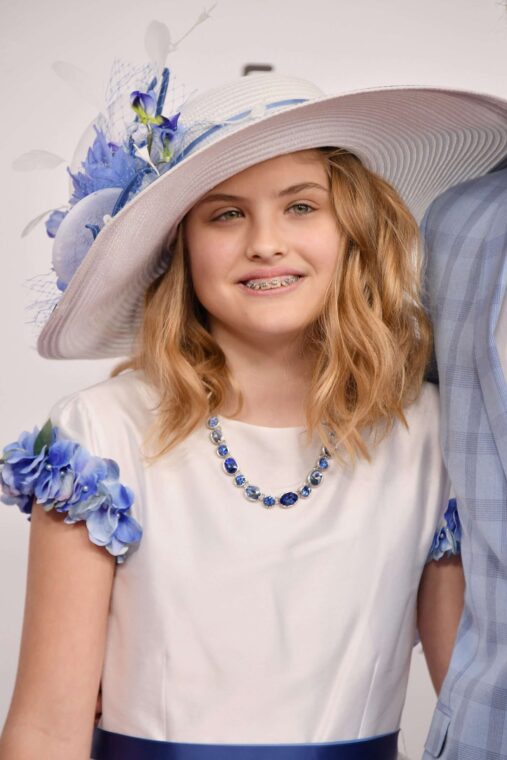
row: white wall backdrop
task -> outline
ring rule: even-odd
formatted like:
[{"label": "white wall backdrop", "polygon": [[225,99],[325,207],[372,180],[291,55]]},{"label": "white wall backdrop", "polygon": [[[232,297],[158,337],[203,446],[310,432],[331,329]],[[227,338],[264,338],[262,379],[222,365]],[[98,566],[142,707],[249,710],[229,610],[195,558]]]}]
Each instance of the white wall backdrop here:
[{"label": "white wall backdrop", "polygon": [[[44,423],[49,408],[61,396],[107,377],[112,362],[45,361],[34,351],[35,331],[28,323],[33,315],[25,309],[34,296],[26,288],[27,279],[49,271],[51,246],[42,225],[22,241],[19,233],[31,218],[68,200],[68,184],[65,169],[21,173],[12,170],[12,160],[29,149],[43,148],[69,159],[86,125],[96,116],[96,109],[55,75],[51,67],[54,61],[65,60],[86,71],[100,100],[114,56],[141,63],[145,58],[143,39],[145,26],[152,18],[166,22],[177,40],[214,1],[144,0],[140,3],[117,0],[2,0],[0,7],[0,65],[3,99],[0,146],[2,210],[2,250],[0,258],[1,361],[0,384],[0,447],[17,437],[20,431]],[[168,61],[180,86],[184,83],[188,93],[240,75],[244,63],[272,63],[278,71],[312,79],[328,92],[386,84],[433,84],[482,90],[507,97],[507,10],[499,0],[332,0],[219,0],[207,23],[198,27]],[[29,524],[16,507],[0,506],[0,726],[6,717],[15,676],[24,601]],[[420,756],[435,700],[421,654],[415,650],[404,716],[401,747],[412,759]]]}]

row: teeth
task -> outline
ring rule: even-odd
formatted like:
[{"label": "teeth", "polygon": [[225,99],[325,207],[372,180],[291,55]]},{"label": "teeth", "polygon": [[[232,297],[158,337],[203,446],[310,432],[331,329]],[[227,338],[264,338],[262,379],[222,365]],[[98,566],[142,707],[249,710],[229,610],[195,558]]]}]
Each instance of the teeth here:
[{"label": "teeth", "polygon": [[282,277],[275,277],[271,279],[263,280],[253,279],[244,283],[246,287],[256,290],[263,290],[287,287],[288,286],[296,282],[300,279],[301,276],[293,275]]}]

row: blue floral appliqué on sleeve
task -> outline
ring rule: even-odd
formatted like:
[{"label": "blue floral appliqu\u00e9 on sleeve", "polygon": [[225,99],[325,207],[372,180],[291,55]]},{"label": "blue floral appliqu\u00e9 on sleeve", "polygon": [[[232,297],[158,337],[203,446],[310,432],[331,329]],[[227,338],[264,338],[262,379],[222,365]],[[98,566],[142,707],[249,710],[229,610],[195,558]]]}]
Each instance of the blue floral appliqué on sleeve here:
[{"label": "blue floral appliqu\u00e9 on sleeve", "polygon": [[447,509],[435,534],[431,548],[428,556],[427,561],[438,560],[444,556],[448,556],[460,554],[461,536],[461,526],[457,509],[457,503],[455,498],[449,500]]},{"label": "blue floral appliqu\u00e9 on sleeve", "polygon": [[64,522],[71,524],[81,521],[86,522],[90,540],[98,546],[103,546],[115,557],[118,564],[123,563],[131,545],[139,542],[142,535],[142,528],[128,512],[135,498],[131,489],[119,482],[119,467],[115,461],[94,456],[78,443],[64,438],[57,427],[49,420],[42,429],[34,428],[33,433],[23,432],[16,441],[7,445],[0,460],[0,484],[2,491],[0,500],[7,504],[17,504],[21,512],[31,515],[33,499],[41,503],[46,512],[52,509],[66,513]]}]

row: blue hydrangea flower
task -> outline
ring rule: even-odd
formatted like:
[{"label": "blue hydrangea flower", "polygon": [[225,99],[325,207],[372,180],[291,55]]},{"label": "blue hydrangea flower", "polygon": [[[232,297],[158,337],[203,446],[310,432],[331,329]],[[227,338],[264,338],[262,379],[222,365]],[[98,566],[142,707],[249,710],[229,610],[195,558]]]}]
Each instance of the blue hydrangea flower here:
[{"label": "blue hydrangea flower", "polygon": [[73,205],[83,198],[97,190],[107,188],[125,188],[129,185],[134,193],[136,177],[141,177],[141,172],[150,166],[138,156],[113,143],[108,142],[104,133],[95,126],[96,138],[87,153],[86,159],[82,163],[83,171],[73,174],[68,170],[73,182],[73,193],[70,199],[70,204]]},{"label": "blue hydrangea flower", "polygon": [[23,513],[31,514],[34,499],[41,503],[46,510],[54,509],[65,514],[64,522],[71,524],[80,521],[86,522],[90,540],[97,545],[105,547],[116,559],[117,563],[123,563],[131,545],[139,543],[142,535],[142,528],[128,512],[134,501],[134,495],[131,489],[119,482],[120,469],[114,460],[94,456],[78,443],[64,438],[57,427],[53,427],[49,420],[41,431],[34,427],[33,433],[22,432],[17,441],[7,445],[0,460],[0,486],[2,490],[1,500],[8,504],[16,504]]},{"label": "blue hydrangea flower", "polygon": [[451,499],[438,529],[435,533],[428,560],[437,560],[444,556],[456,555],[460,553],[461,541],[461,526],[457,509],[457,504],[456,499]]},{"label": "blue hydrangea flower", "polygon": [[17,503],[21,511],[25,513],[31,513],[32,489],[32,483],[38,479],[45,465],[45,447],[37,455],[34,451],[34,445],[40,431],[35,427],[32,433],[22,432],[17,441],[5,446],[0,464],[4,463],[0,473],[0,482],[3,492],[2,500],[9,504]]}]

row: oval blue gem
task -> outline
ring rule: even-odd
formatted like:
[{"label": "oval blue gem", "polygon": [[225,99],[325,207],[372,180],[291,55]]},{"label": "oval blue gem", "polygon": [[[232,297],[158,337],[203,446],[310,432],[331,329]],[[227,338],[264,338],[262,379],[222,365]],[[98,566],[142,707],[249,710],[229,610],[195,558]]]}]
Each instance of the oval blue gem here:
[{"label": "oval blue gem", "polygon": [[209,428],[216,428],[219,423],[218,417],[214,416],[208,419],[207,424]]},{"label": "oval blue gem", "polygon": [[217,454],[222,458],[227,456],[229,452],[228,447],[224,444],[221,445],[217,447]]},{"label": "oval blue gem", "polygon": [[280,498],[280,503],[284,506],[291,506],[296,503],[298,499],[298,495],[293,492],[285,492]]},{"label": "oval blue gem", "polygon": [[318,464],[319,468],[323,470],[328,468],[329,466],[329,462],[327,458],[325,457],[321,457],[319,460]]},{"label": "oval blue gem", "polygon": [[213,443],[218,444],[222,441],[223,433],[222,435],[222,430],[218,427],[214,429],[213,429],[210,434],[210,438]]},{"label": "oval blue gem", "polygon": [[246,482],[246,478],[243,474],[239,474],[235,476],[234,481],[235,485],[239,487],[244,485]]},{"label": "oval blue gem", "polygon": [[238,466],[236,462],[232,457],[228,457],[224,462],[223,464],[225,471],[229,474],[233,474],[237,472]]},{"label": "oval blue gem", "polygon": [[321,484],[322,478],[323,477],[321,472],[317,470],[315,470],[310,473],[308,477],[308,482],[313,486],[317,486]]},{"label": "oval blue gem", "polygon": [[269,496],[265,496],[263,500],[263,504],[268,507],[273,507],[276,503],[276,499],[272,496],[267,495]]},{"label": "oval blue gem", "polygon": [[303,498],[307,498],[310,494],[311,490],[310,486],[306,485],[303,485],[298,491],[299,495]]},{"label": "oval blue gem", "polygon": [[254,501],[258,500],[260,495],[260,488],[256,486],[252,485],[250,485],[245,488],[245,494],[248,499]]}]

